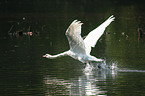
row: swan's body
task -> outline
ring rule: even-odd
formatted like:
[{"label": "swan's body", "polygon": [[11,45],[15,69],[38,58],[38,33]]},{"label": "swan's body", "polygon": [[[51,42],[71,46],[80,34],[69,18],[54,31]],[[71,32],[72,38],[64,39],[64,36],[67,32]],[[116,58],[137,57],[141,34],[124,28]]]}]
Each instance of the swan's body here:
[{"label": "swan's body", "polygon": [[81,25],[84,24],[79,21],[75,20],[74,20],[69,27],[66,32],[66,35],[68,39],[70,47],[70,50],[67,51],[56,55],[53,55],[47,54],[42,57],[44,57],[48,58],[53,59],[57,57],[64,56],[66,55],[71,56],[71,57],[80,61],[83,63],[87,63],[93,61],[104,61],[101,59],[99,59],[95,57],[90,55],[91,49],[91,47],[95,47],[96,44],[99,38],[101,37],[105,30],[108,25],[113,21],[114,21],[115,17],[113,17],[113,15],[111,16],[103,23],[98,27],[89,33],[85,39],[83,41],[83,38],[81,36]]}]

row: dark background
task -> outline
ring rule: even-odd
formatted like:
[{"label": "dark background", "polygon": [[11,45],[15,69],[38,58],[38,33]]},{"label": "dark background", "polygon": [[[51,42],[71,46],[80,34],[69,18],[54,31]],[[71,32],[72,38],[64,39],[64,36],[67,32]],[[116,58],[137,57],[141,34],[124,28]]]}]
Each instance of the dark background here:
[{"label": "dark background", "polygon": [[137,5],[140,10],[144,10],[145,9],[142,1],[138,0],[30,0],[32,1],[26,0],[0,0],[0,12],[3,13],[32,13],[30,12],[37,13],[41,13],[41,12],[45,13],[52,12],[50,13],[60,12],[58,13],[67,12],[78,12],[79,14],[80,10],[82,12],[92,12],[97,11],[102,12],[109,11],[111,7],[112,8],[115,8],[117,12],[117,7],[119,8],[120,6]]}]

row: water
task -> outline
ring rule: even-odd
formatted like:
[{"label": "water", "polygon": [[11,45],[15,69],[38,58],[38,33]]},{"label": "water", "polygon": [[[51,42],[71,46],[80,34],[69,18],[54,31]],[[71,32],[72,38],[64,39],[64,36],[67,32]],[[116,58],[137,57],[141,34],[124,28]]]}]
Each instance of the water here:
[{"label": "water", "polygon": [[[144,35],[138,37],[138,28],[142,28],[143,33],[145,29],[144,24],[145,19],[144,18],[145,14],[143,13],[144,8],[142,4],[134,1],[121,3],[112,0],[111,4],[108,0],[105,4],[98,1],[99,6],[96,6],[96,1],[88,2],[84,0],[83,4],[79,10],[79,2],[71,2],[71,1],[63,3],[61,2],[41,2],[38,0],[35,2],[28,4],[26,2],[22,1],[18,3],[10,1],[5,2],[1,0],[1,3],[4,3],[3,7],[4,8],[0,7],[1,11],[0,20],[1,20],[0,25],[0,45],[1,43],[0,52],[1,56],[0,65],[0,92],[1,96],[19,96],[23,95],[30,96],[39,96],[74,95],[83,96],[87,95],[108,96],[119,96],[117,95],[126,96],[132,96],[145,95],[144,89],[145,89],[145,45],[144,41],[145,41]],[[69,49],[69,45],[66,37],[65,32],[70,23],[75,19],[81,20],[84,23],[82,29],[82,36],[88,35],[88,32],[99,25],[112,14],[114,14],[116,18],[115,22],[111,23],[97,44],[96,48],[93,48],[91,54],[99,58],[105,59],[104,63],[108,66],[112,66],[112,65],[116,68],[112,70],[98,69],[94,69],[88,72],[84,71],[86,65],[70,57],[64,57],[52,60],[41,57],[46,53],[55,54],[65,51]],[[53,4],[57,4],[58,7],[51,6],[46,7],[41,5],[46,3]],[[23,4],[30,6],[26,8],[21,9]],[[15,4],[18,5],[12,8],[11,4]],[[23,9],[28,9],[30,7],[32,9],[26,11]],[[33,32],[32,36],[28,31],[29,32]],[[22,36],[21,32],[25,32]],[[72,6],[76,5],[75,8]],[[118,4],[117,6],[114,4]]]}]

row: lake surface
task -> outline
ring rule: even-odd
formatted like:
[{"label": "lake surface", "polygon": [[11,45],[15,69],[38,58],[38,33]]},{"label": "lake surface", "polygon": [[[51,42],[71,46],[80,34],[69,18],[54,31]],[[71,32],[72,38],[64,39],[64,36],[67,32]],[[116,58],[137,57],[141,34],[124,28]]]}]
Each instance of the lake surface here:
[{"label": "lake surface", "polygon": [[[104,5],[102,9],[98,9],[91,10],[94,8],[99,8],[102,6],[95,7],[94,3],[89,9],[89,6],[94,2],[89,2],[88,4],[84,2],[80,9],[78,11],[79,6],[79,2],[74,9],[74,3],[66,2],[63,7],[60,7],[61,11],[58,11],[59,7],[53,10],[49,9],[47,13],[46,10],[40,11],[46,7],[39,6],[38,10],[35,6],[31,12],[24,12],[24,7],[23,12],[19,12],[17,8],[21,8],[20,5],[13,9],[7,9],[12,7],[9,4],[5,6],[5,12],[1,12],[0,19],[1,20],[0,25],[0,45],[1,43],[0,52],[1,56],[0,65],[0,88],[0,92],[1,96],[49,96],[63,95],[82,96],[88,96],[92,95],[103,96],[145,96],[145,33],[145,20],[144,16],[145,16],[143,5],[140,3],[134,4],[126,3],[119,5],[119,3],[112,3],[118,5],[111,6],[110,2],[105,8],[105,5],[106,4],[98,3]],[[56,54],[69,50],[69,45],[66,37],[65,32],[71,22],[75,19],[81,20],[84,24],[82,26],[82,36],[86,36],[89,32],[98,26],[106,20],[106,19],[113,14],[116,18],[115,21],[110,24],[105,31],[104,34],[97,43],[96,47],[92,49],[91,53],[92,55],[105,60],[105,64],[109,66],[115,65],[116,66],[115,70],[95,69],[90,72],[84,72],[85,64],[82,63],[70,57],[63,57],[51,60],[42,57],[45,53]],[[61,6],[62,3],[58,2],[57,5]],[[143,33],[139,36],[139,31]],[[16,10],[16,12],[12,11]]]}]

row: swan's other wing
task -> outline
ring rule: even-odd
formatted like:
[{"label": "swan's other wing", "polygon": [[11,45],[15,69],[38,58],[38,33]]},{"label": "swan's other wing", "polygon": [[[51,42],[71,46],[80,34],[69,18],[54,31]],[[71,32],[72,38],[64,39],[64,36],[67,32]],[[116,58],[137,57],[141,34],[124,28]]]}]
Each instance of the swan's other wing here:
[{"label": "swan's other wing", "polygon": [[70,47],[70,50],[74,52],[75,53],[85,54],[86,52],[85,48],[86,50],[85,45],[83,39],[81,36],[81,25],[84,24],[79,21],[75,20],[74,20],[69,27],[66,32],[66,35],[68,39]]},{"label": "swan's other wing", "polygon": [[86,45],[86,50],[87,54],[90,54],[91,50],[91,47],[95,47],[96,44],[99,38],[101,37],[105,30],[108,25],[113,21],[114,21],[115,17],[112,16],[114,15],[111,16],[103,23],[98,27],[89,33],[85,39],[84,38],[85,47]]}]

